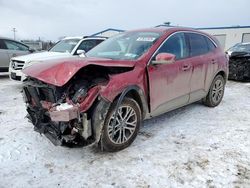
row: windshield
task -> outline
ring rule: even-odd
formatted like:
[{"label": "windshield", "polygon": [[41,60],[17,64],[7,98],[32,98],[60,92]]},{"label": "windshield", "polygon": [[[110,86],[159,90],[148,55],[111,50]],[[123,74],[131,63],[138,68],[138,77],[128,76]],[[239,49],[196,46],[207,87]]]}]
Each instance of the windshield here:
[{"label": "windshield", "polygon": [[67,40],[62,40],[55,44],[55,46],[54,46],[48,51],[53,52],[58,52],[67,53],[71,53],[74,48],[80,40],[81,39],[65,39]]},{"label": "windshield", "polygon": [[228,50],[234,52],[236,52],[234,51],[241,52],[250,52],[250,44],[238,44],[233,47]]},{"label": "windshield", "polygon": [[91,50],[85,55],[88,57],[96,57],[113,59],[118,60],[132,60],[137,59],[146,52],[147,52],[149,48],[153,45],[160,36],[161,35],[160,33],[152,32],[130,32],[126,33],[123,33],[109,39],[103,42]]}]

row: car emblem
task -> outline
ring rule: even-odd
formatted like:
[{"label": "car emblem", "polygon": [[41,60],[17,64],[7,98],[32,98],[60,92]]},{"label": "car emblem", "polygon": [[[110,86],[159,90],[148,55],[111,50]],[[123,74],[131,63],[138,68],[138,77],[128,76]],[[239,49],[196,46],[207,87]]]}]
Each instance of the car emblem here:
[{"label": "car emblem", "polygon": [[15,61],[13,61],[12,64],[12,68],[15,69],[16,69],[17,65]]}]

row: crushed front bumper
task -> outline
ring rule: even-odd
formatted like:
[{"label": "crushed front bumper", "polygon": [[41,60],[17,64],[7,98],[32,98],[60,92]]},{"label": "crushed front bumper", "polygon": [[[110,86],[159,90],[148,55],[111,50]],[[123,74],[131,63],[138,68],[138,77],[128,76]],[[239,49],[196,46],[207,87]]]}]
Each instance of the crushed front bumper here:
[{"label": "crushed front bumper", "polygon": [[45,135],[53,144],[57,145],[80,146],[84,146],[93,143],[91,124],[89,118],[86,113],[80,113],[80,105],[73,105],[68,108],[61,110],[56,109],[56,107],[52,107],[52,104],[56,104],[57,97],[53,88],[45,87],[42,85],[32,85],[24,85],[23,90],[24,99],[27,105],[28,116],[29,120],[33,123],[35,131]]}]

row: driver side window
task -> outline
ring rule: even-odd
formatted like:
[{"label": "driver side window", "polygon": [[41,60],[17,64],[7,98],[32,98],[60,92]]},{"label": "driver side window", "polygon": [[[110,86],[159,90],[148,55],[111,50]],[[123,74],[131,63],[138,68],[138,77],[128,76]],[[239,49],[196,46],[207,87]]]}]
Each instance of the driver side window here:
[{"label": "driver side window", "polygon": [[159,49],[157,53],[157,54],[162,53],[170,53],[175,55],[176,56],[176,60],[180,59],[184,59],[184,58],[188,57],[188,48],[186,42],[184,33],[176,33],[166,40],[163,44]]}]

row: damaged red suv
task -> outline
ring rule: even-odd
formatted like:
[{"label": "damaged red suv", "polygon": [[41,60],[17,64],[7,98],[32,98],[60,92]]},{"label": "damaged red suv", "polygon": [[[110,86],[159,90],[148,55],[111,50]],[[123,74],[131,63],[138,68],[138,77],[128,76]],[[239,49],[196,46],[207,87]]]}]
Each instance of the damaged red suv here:
[{"label": "damaged red suv", "polygon": [[151,28],[147,29],[125,32],[107,40],[87,53],[85,57],[74,57],[38,63],[23,70],[28,77],[24,82],[23,91],[29,117],[34,126],[36,131],[44,134],[56,145],[79,145],[83,146],[95,143],[104,151],[117,151],[128,147],[135,139],[140,127],[142,120],[153,117],[196,101],[202,100],[204,104],[210,107],[215,107],[221,102],[228,74],[228,59],[216,40],[212,36],[195,30],[182,28]]}]

